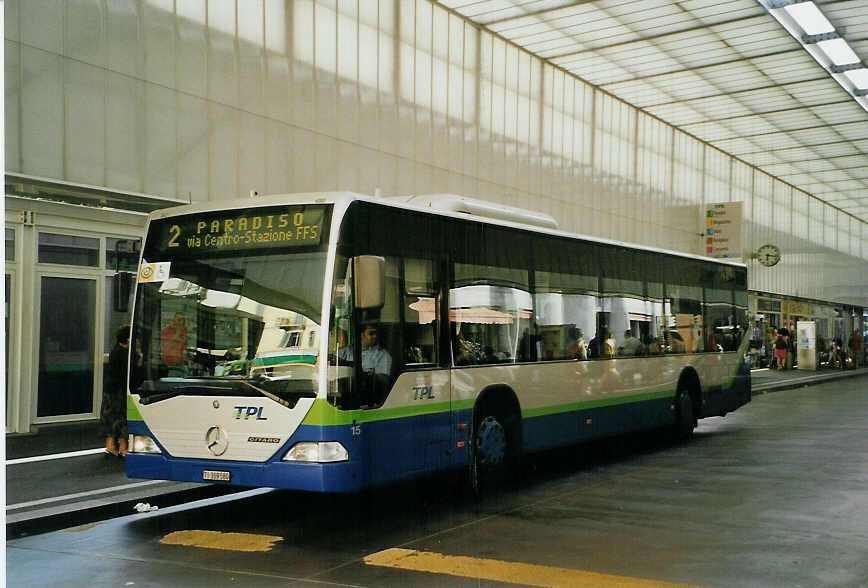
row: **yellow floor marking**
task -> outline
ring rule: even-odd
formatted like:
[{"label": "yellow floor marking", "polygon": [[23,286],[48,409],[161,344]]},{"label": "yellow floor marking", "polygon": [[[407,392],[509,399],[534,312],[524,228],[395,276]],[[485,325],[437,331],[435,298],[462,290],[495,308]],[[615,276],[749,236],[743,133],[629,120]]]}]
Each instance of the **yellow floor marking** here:
[{"label": "yellow floor marking", "polygon": [[281,541],[283,537],[242,533],[224,533],[215,531],[193,530],[177,531],[169,534],[161,539],[160,543],[170,545],[178,545],[211,549],[251,552],[270,551],[275,543]]},{"label": "yellow floor marking", "polygon": [[623,576],[604,574],[571,569],[472,557],[443,555],[438,553],[392,548],[365,557],[364,562],[369,565],[386,567],[519,584],[550,587],[595,588],[603,587],[634,588],[657,588],[682,587],[686,585]]}]

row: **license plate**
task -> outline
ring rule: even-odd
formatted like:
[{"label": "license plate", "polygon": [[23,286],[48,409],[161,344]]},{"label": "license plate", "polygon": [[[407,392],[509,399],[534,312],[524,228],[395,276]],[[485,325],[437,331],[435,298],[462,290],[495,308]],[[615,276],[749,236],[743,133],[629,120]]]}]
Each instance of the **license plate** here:
[{"label": "license plate", "polygon": [[218,471],[204,470],[202,474],[203,480],[214,481],[230,481],[230,472],[226,471]]}]

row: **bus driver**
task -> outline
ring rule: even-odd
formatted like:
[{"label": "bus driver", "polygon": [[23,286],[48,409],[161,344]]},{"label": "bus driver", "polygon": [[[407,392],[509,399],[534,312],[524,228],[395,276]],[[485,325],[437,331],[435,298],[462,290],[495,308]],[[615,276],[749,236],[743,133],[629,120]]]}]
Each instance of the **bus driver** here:
[{"label": "bus driver", "polygon": [[[363,397],[369,399],[372,405],[382,404],[388,391],[392,366],[392,359],[390,353],[379,344],[377,328],[375,324],[367,324],[362,328],[361,341],[361,368],[364,375],[369,377],[363,380]],[[351,346],[340,347],[338,354],[339,358],[345,361],[353,361],[353,352]]]},{"label": "bus driver", "polygon": [[[376,325],[372,324],[368,324],[363,327],[361,336],[362,358],[362,371],[367,374],[378,374],[387,376],[391,374],[392,359],[390,353],[378,343],[378,333]],[[351,346],[347,345],[340,347],[338,355],[341,360],[348,361],[353,361],[353,351]],[[340,339],[345,339],[345,337],[340,337]]]}]

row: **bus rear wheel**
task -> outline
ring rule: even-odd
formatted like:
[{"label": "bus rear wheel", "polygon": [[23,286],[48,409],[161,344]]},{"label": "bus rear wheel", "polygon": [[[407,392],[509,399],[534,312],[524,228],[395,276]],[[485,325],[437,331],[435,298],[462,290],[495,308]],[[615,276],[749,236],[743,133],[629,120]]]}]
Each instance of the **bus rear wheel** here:
[{"label": "bus rear wheel", "polygon": [[675,435],[678,440],[688,440],[692,435],[697,425],[697,421],[692,398],[687,390],[680,390],[677,395],[675,404],[676,406],[676,421],[674,431]]}]

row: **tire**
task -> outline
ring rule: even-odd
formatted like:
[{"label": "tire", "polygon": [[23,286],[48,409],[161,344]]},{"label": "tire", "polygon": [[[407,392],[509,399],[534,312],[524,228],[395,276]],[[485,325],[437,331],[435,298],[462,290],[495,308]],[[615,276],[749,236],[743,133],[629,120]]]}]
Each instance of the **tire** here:
[{"label": "tire", "polygon": [[469,468],[469,483],[471,491],[477,496],[481,496],[490,492],[498,487],[508,476],[511,459],[511,450],[509,440],[509,435],[502,416],[488,413],[480,415],[474,427]]},{"label": "tire", "polygon": [[677,440],[688,440],[692,436],[697,424],[697,420],[692,399],[686,390],[680,390],[677,395],[675,400],[676,410],[676,422],[674,428],[674,433]]}]

